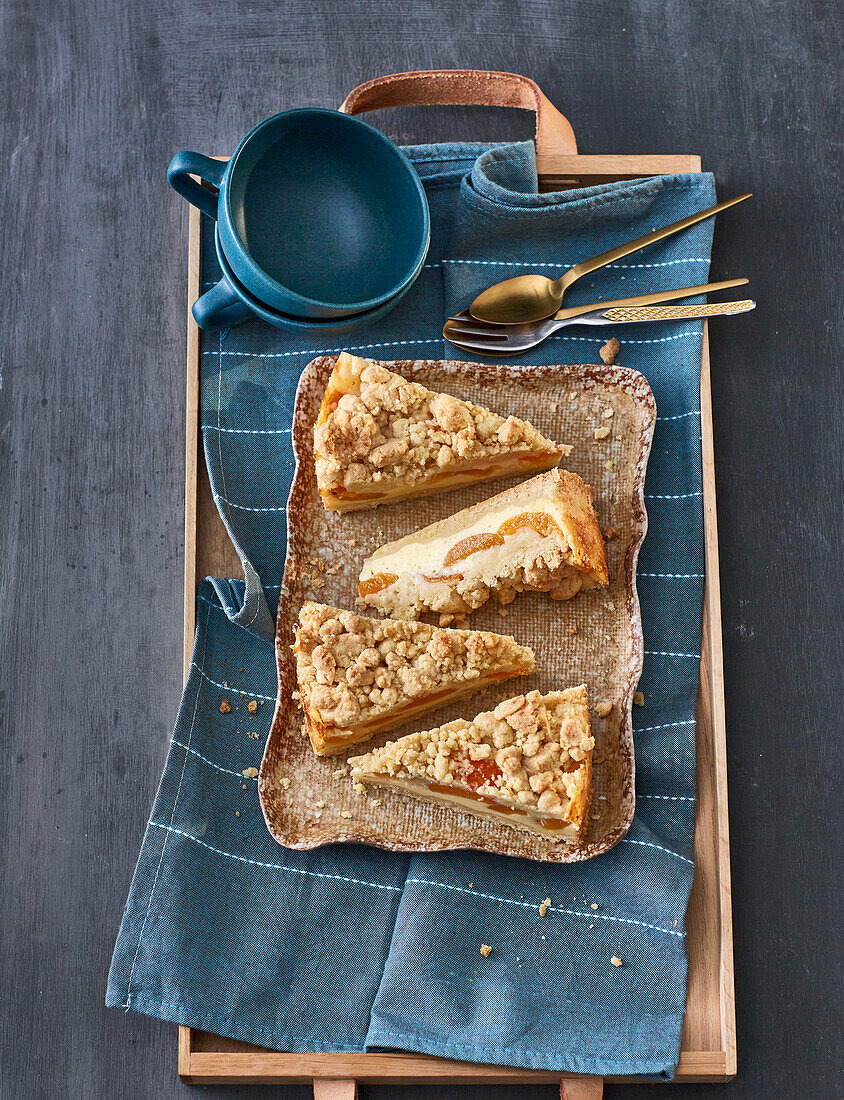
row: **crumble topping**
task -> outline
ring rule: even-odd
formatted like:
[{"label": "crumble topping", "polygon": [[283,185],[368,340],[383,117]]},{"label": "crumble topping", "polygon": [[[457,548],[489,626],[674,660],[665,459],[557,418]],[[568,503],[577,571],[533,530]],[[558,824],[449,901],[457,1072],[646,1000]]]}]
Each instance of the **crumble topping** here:
[{"label": "crumble topping", "polygon": [[[484,631],[445,630],[426,624],[391,619],[373,620],[343,609],[307,602],[300,611],[295,648],[299,690],[307,708],[315,708],[323,722],[338,727],[338,735],[351,726],[369,723],[409,700],[418,699],[446,684],[458,690],[480,680],[484,674],[510,669],[515,674],[534,670],[533,651],[516,643],[513,638]],[[336,775],[348,774],[343,768]]]},{"label": "crumble topping", "polygon": [[350,759],[354,779],[392,777],[417,780],[455,788],[455,794],[468,788],[479,795],[510,803],[541,814],[564,817],[572,803],[582,798],[589,776],[594,741],[590,732],[586,686],[582,686],[542,696],[537,690],[502,701],[493,711],[482,713],[471,722],[459,719],[435,730],[410,734],[366,755]]},{"label": "crumble topping", "polygon": [[380,364],[343,353],[338,360],[325,393],[342,392],[336,405],[314,428],[315,458],[320,489],[360,490],[365,485],[386,479],[412,486],[443,470],[513,452],[539,452],[560,457],[572,450],[543,437],[532,425],[513,416],[503,417],[490,410],[409,381]]},{"label": "crumble topping", "polygon": [[483,943],[480,947],[480,952],[485,958],[489,956],[492,950],[491,946]]}]

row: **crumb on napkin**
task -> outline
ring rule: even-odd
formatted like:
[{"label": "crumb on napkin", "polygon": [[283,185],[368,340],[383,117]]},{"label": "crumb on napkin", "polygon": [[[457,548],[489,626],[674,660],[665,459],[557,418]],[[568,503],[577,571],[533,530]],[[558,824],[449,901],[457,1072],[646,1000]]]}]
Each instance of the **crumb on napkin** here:
[{"label": "crumb on napkin", "polygon": [[614,361],[620,349],[620,344],[617,338],[613,337],[600,348],[599,354],[602,360],[606,365],[611,365]]}]

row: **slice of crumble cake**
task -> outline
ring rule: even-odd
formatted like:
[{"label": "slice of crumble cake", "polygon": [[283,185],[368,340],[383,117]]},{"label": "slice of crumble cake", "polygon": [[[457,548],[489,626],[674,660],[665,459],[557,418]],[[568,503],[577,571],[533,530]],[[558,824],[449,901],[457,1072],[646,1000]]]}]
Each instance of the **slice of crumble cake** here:
[{"label": "slice of crumble cake", "polygon": [[535,691],[503,701],[493,711],[480,714],[472,721],[456,720],[433,730],[411,734],[364,755],[349,759],[352,781],[380,786],[561,841],[580,842],[590,805],[594,740],[591,735],[586,685],[543,695]]},{"label": "slice of crumble cake", "polygon": [[358,587],[359,603],[385,614],[414,619],[427,610],[460,617],[483,605],[493,594],[505,605],[521,591],[548,592],[553,599],[566,600],[585,589],[608,584],[606,552],[590,490],[574,472],[558,469],[542,474],[379,549],[363,564]]},{"label": "slice of crumble cake", "polygon": [[444,629],[413,621],[369,619],[344,609],[308,602],[301,608],[294,647],[298,688],[307,731],[316,755],[333,755],[360,741],[493,683],[535,671],[534,653],[511,638],[485,631]]},{"label": "slice of crumble cake", "polygon": [[488,409],[410,381],[382,365],[345,353],[339,356],[330,376],[314,430],[314,450],[318,488],[326,509],[347,511],[423,494],[445,491],[483,480],[537,472],[554,467],[571,449],[542,436],[531,424],[512,416],[504,417]]}]

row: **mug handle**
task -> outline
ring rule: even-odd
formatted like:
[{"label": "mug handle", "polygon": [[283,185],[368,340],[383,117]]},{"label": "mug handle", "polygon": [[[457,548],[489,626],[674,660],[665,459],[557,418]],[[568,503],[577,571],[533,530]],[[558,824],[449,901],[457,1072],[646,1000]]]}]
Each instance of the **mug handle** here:
[{"label": "mug handle", "polygon": [[219,189],[228,161],[215,160],[198,152],[184,151],[175,155],[167,169],[167,179],[169,184],[176,192],[215,221],[217,217],[218,196],[191,178],[194,174]]},{"label": "mug handle", "polygon": [[340,106],[340,111],[351,115],[380,108],[413,105],[470,105],[516,107],[532,111],[536,117],[536,154],[577,154],[577,147],[574,132],[567,118],[553,106],[534,81],[520,74],[496,71],[455,69],[397,73],[375,78],[353,89]]},{"label": "mug handle", "polygon": [[240,298],[233,289],[225,275],[221,280],[194,302],[191,311],[195,321],[199,328],[206,331],[237,325],[255,317],[254,313]]}]

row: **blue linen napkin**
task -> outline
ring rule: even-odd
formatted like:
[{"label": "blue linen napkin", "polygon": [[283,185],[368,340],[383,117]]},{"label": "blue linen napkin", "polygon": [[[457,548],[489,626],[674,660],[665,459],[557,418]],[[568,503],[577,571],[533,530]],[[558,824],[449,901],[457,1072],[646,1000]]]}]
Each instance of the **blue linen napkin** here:
[{"label": "blue linen napkin", "polygon": [[[425,183],[432,214],[432,248],[417,284],[393,313],[369,328],[338,339],[291,336],[255,322],[202,340],[201,411],[206,459],[215,500],[244,564],[244,580],[208,580],[200,588],[193,664],[115,948],[106,1003],[272,1047],[296,1051],[410,1050],[466,1060],[601,1074],[672,1077],[678,1056],[686,992],[685,912],[693,873],[694,723],[701,631],[703,543],[699,394],[701,326],[692,322],[622,329],[620,363],[643,371],[656,394],[659,416],[646,486],[650,528],[640,558],[638,580],[645,636],[644,707],[634,708],[638,810],[628,837],[609,853],[585,863],[561,867],[464,851],[412,857],[349,844],[296,853],[276,845],[265,828],[251,771],[259,766],[277,692],[271,630],[285,557],[287,496],[293,468],[289,437],[293,397],[301,369],[315,355],[350,350],[375,358],[463,358],[441,339],[442,321],[490,283],[526,269],[556,273],[560,268],[712,204],[715,192],[709,175],[671,176],[539,196],[532,144],[421,146],[407,150]],[[712,233],[710,221],[595,274],[569,291],[568,304],[706,282]],[[531,353],[528,362],[595,362],[606,332],[568,329]],[[203,280],[217,280],[210,224],[203,224]],[[488,959],[479,954],[481,942],[494,946]]]}]

